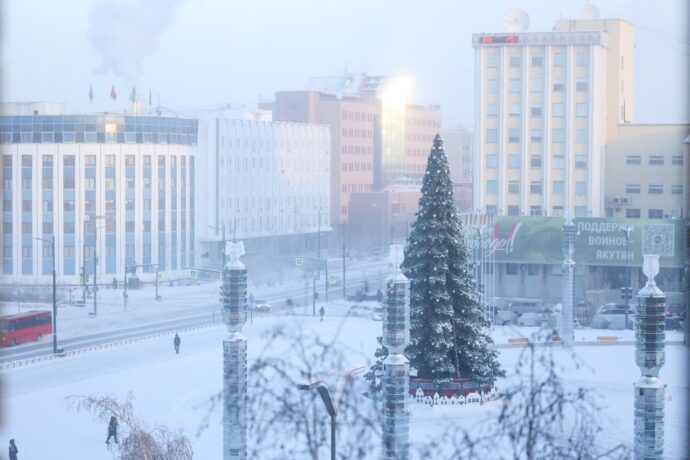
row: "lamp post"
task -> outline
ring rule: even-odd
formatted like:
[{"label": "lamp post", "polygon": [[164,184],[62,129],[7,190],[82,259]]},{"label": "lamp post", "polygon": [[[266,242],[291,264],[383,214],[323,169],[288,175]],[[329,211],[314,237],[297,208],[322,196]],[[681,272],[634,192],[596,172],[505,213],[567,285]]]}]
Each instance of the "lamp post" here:
[{"label": "lamp post", "polygon": [[632,226],[628,226],[620,231],[625,235],[626,245],[626,259],[627,283],[627,287],[624,291],[625,303],[625,321],[624,326],[627,330],[628,326],[628,318],[629,300],[632,295],[632,285],[631,272],[629,260],[629,252],[630,234],[632,231]]},{"label": "lamp post", "polygon": [[[53,348],[53,352],[56,356],[58,354],[57,343],[57,314],[56,291],[56,273],[55,256],[56,258],[55,249],[55,237],[53,233],[50,241],[51,245],[52,255],[52,315],[53,319],[52,330]],[[50,242],[44,238],[36,237],[34,238],[45,243]]]},{"label": "lamp post", "polygon": [[335,398],[332,397],[327,385],[325,381],[321,380],[315,380],[305,383],[297,385],[298,389],[308,391],[317,390],[331,419],[331,460],[336,460],[336,419],[338,412],[339,406],[342,400],[346,387],[351,380],[353,376],[364,371],[366,366],[358,366],[347,371],[341,376]]},{"label": "lamp post", "polygon": [[[97,234],[99,229],[105,228],[101,226],[102,227],[94,227],[94,240],[93,263],[93,311],[88,315],[92,317],[97,317],[97,291],[98,289],[97,282]],[[99,218],[99,216],[96,217]]]},{"label": "lamp post", "polygon": [[[210,226],[208,227],[217,231],[221,229],[222,235],[222,266],[221,270],[223,270],[226,264],[226,255],[225,251],[226,243],[226,230],[225,223],[222,224],[220,229],[214,226]],[[235,242],[236,230],[236,217],[235,219],[235,223],[233,231],[233,242]]]}]

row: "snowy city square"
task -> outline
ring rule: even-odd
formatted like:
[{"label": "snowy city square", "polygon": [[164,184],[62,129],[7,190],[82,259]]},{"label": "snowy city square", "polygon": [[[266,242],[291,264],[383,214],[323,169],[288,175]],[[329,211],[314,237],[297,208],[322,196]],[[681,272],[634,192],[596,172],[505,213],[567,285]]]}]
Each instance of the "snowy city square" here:
[{"label": "snowy city square", "polygon": [[417,460],[690,460],[690,2],[621,0],[521,2],[257,0],[242,3],[219,0],[3,0],[0,51],[0,460]]}]

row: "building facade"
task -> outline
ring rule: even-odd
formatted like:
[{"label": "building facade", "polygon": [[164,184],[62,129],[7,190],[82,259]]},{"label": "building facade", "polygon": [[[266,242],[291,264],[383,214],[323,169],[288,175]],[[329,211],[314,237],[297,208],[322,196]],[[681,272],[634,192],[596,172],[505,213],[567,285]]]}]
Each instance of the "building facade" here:
[{"label": "building facade", "polygon": [[200,254],[208,254],[211,263],[221,261],[223,229],[227,240],[240,239],[244,241],[248,252],[292,253],[315,247],[318,234],[330,232],[330,189],[331,143],[329,128],[321,125],[300,123],[270,122],[218,118],[200,121],[200,133],[197,178],[199,197],[199,210],[196,229]]},{"label": "building facade", "polygon": [[474,209],[473,188],[474,170],[473,172],[474,160],[474,130],[470,128],[459,126],[461,127],[444,129],[440,134],[444,142],[444,149],[448,160],[451,177],[455,188],[454,192],[456,202],[458,202],[458,209],[462,212],[470,211]]},{"label": "building facade", "polygon": [[680,218],[683,214],[683,156],[684,140],[690,133],[690,124],[620,124],[610,136],[606,146],[606,167],[605,207],[607,217],[646,218]]},{"label": "building facade", "polygon": [[633,84],[633,27],[624,20],[559,20],[552,32],[538,33],[515,32],[492,34],[473,34],[472,41],[475,51],[475,92],[476,146],[474,194],[476,206],[486,212],[507,215],[560,215],[567,209],[580,216],[604,216],[604,180],[605,146],[618,124],[632,122],[633,104],[632,90]]},{"label": "building facade", "polygon": [[[113,278],[124,279],[125,267],[137,265],[143,279],[152,279],[156,270],[166,279],[181,276],[185,267],[194,263],[195,183],[195,156],[197,140],[197,120],[190,119],[102,114],[92,115],[69,115],[48,105],[33,105],[29,112],[18,110],[16,106],[4,110],[0,118],[3,194],[2,275],[7,282],[49,283],[54,259],[58,278],[61,283],[80,283],[96,272],[99,280],[110,282]],[[55,253],[51,250],[54,237]]]}]

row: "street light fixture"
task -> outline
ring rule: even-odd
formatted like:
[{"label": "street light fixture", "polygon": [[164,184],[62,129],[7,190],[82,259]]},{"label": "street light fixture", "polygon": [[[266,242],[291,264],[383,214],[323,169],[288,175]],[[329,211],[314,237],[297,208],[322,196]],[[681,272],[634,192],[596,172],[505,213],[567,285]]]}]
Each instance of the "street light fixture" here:
[{"label": "street light fixture", "polygon": [[628,316],[629,300],[632,296],[632,283],[630,266],[629,259],[629,251],[630,235],[633,229],[629,224],[628,226],[620,231],[625,235],[626,245],[626,259],[627,282],[628,286],[627,289],[624,289],[625,305],[625,322],[624,326],[626,330],[628,327]]},{"label": "street light fixture", "polygon": [[354,375],[363,372],[367,368],[364,366],[358,366],[347,371],[341,376],[336,394],[334,400],[332,397],[325,381],[321,380],[315,380],[305,383],[297,385],[298,389],[308,391],[317,390],[331,419],[331,460],[336,460],[336,419],[340,403],[343,397],[346,387]]},{"label": "street light fixture", "polygon": [[52,235],[50,241],[46,239],[38,237],[33,237],[36,239],[46,243],[50,242],[52,250],[52,317],[53,321],[52,328],[53,352],[56,356],[59,352],[57,348],[57,314],[56,291],[56,276],[55,259],[56,255],[55,250],[55,235]]},{"label": "street light fixture", "polygon": [[[95,318],[97,315],[97,293],[98,289],[97,282],[97,238],[98,230],[105,228],[104,226],[99,226],[94,228],[94,240],[93,263],[93,312],[89,312],[89,316]],[[105,219],[105,216],[96,216],[95,219]]]}]

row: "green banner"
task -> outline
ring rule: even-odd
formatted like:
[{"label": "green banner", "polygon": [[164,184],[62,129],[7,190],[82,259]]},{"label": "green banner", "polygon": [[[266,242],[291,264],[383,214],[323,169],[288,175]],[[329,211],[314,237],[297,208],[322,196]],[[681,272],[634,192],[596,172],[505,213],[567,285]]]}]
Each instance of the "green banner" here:
[{"label": "green banner", "polygon": [[[682,221],[675,219],[620,219],[598,218],[575,218],[576,240],[574,258],[576,263],[586,265],[619,266],[641,266],[643,262],[643,254],[659,254],[661,266],[680,268],[684,266],[683,232]],[[492,221],[473,225],[467,223],[464,227],[465,235],[470,251],[483,252],[480,258],[485,259],[489,253],[498,262],[534,264],[561,264],[563,260],[563,230],[564,219],[557,217],[495,217]],[[629,238],[626,242],[626,229],[629,229]]]}]

